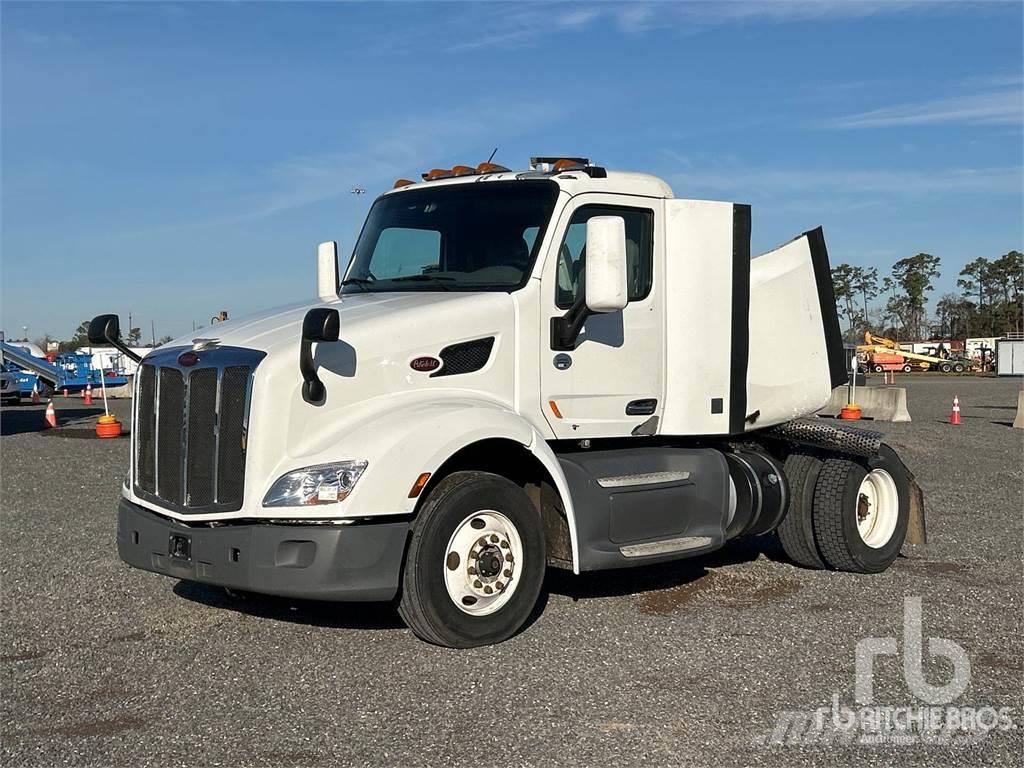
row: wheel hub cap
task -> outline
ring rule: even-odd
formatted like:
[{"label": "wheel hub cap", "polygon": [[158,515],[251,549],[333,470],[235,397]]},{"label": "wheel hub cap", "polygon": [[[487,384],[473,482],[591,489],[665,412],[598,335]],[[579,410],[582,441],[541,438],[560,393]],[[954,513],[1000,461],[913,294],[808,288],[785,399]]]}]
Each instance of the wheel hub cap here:
[{"label": "wheel hub cap", "polygon": [[449,542],[443,567],[446,590],[454,604],[469,615],[484,615],[495,612],[510,599],[518,583],[518,571],[523,555],[522,540],[514,525],[504,514],[491,510],[482,510],[466,517],[456,528]]}]

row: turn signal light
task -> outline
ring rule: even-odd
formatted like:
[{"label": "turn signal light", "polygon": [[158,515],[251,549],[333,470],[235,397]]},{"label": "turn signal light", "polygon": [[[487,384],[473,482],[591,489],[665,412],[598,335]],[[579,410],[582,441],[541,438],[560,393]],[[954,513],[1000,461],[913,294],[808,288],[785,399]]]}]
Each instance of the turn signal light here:
[{"label": "turn signal light", "polygon": [[424,472],[419,475],[409,492],[408,498],[417,498],[427,483],[431,475],[429,472]]}]

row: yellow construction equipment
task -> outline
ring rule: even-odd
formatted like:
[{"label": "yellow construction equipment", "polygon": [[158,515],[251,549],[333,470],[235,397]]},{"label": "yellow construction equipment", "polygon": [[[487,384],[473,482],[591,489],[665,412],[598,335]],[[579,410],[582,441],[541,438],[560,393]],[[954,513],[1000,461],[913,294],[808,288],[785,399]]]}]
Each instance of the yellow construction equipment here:
[{"label": "yellow construction equipment", "polygon": [[859,361],[869,369],[876,372],[901,370],[908,372],[915,370],[928,370],[946,372],[962,372],[968,368],[968,363],[962,360],[951,358],[949,352],[943,349],[945,355],[925,355],[903,350],[896,341],[866,331],[864,335],[865,344],[857,346],[856,350]]}]

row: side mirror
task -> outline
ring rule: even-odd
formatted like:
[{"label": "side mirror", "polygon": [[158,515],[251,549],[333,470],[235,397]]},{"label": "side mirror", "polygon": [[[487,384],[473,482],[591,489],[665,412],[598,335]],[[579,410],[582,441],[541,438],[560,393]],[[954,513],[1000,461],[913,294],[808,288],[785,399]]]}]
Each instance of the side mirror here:
[{"label": "side mirror", "polygon": [[111,345],[136,362],[140,362],[143,358],[131,350],[120,338],[119,317],[113,313],[95,316],[89,324],[87,334],[90,345]]},{"label": "side mirror", "polygon": [[628,303],[625,226],[624,218],[616,216],[600,216],[588,219],[586,235],[585,292],[586,307],[593,313],[607,313],[623,309]]},{"label": "side mirror", "polygon": [[105,314],[94,317],[89,324],[87,334],[90,345],[95,345],[99,346],[111,344],[120,338],[119,323],[119,316],[112,314]]},{"label": "side mirror", "polygon": [[317,252],[317,295],[323,302],[337,298],[339,285],[338,280],[338,266],[337,245],[336,241],[329,241],[318,244]]},{"label": "side mirror", "polygon": [[315,308],[308,311],[303,321],[299,361],[300,372],[304,380],[302,390],[303,399],[307,402],[317,405],[323,404],[326,398],[326,389],[317,374],[312,348],[313,343],[338,341],[340,328],[340,317],[337,309],[325,308]]}]

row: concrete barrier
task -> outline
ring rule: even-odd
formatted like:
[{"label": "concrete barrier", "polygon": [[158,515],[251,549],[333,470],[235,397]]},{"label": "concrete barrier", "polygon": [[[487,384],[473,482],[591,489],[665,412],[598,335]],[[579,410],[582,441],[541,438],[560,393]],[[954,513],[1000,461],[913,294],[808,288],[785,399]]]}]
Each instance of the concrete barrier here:
[{"label": "concrete barrier", "polygon": [[1013,425],[1014,428],[1024,428],[1024,389],[1018,393],[1018,398],[1017,409]]},{"label": "concrete barrier", "polygon": [[[132,390],[133,386],[132,377],[128,377],[128,381],[126,384],[117,386],[107,386],[106,393],[108,398],[131,398],[133,393]],[[93,387],[93,398],[102,398],[102,391],[100,387]]]},{"label": "concrete barrier", "polygon": [[[901,387],[871,387],[857,387],[855,394],[856,404],[860,406],[863,417],[875,420],[897,422],[910,422],[911,420],[907,407],[906,389]],[[816,413],[820,416],[838,417],[840,410],[847,404],[848,388],[845,384],[833,389],[830,401]]]}]

